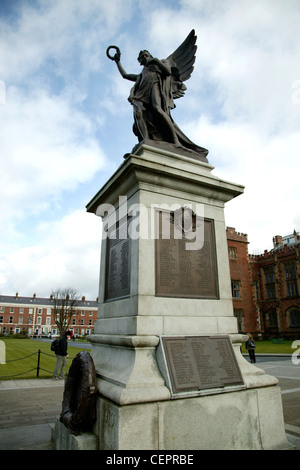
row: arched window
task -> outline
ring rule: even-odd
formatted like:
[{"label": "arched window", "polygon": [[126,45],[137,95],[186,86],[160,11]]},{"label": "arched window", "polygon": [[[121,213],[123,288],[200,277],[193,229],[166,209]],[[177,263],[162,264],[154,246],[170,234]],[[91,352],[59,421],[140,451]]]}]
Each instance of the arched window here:
[{"label": "arched window", "polygon": [[286,282],[287,296],[294,296],[298,295],[297,278],[295,263],[293,262],[287,262],[289,263],[285,263],[284,267],[285,271],[285,278]]},{"label": "arched window", "polygon": [[288,322],[288,326],[291,327],[299,327],[300,325],[300,309],[296,307],[291,307],[286,311]]},{"label": "arched window", "polygon": [[277,313],[275,309],[272,309],[267,312],[266,312],[265,316],[266,318],[267,326],[272,328],[277,327],[278,327],[278,324]]}]

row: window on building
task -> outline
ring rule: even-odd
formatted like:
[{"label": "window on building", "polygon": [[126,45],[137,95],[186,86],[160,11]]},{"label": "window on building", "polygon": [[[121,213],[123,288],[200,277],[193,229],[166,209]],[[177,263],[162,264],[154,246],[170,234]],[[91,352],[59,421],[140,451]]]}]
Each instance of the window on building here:
[{"label": "window on building", "polygon": [[229,256],[231,260],[233,260],[237,259],[237,249],[234,247],[229,247]]},{"label": "window on building", "polygon": [[20,314],[24,314],[24,308],[20,307],[20,311],[19,312]]},{"label": "window on building", "polygon": [[290,307],[286,312],[288,320],[288,323],[289,327],[299,327],[300,325],[300,309],[295,307]]},{"label": "window on building", "polygon": [[51,308],[47,308],[47,315],[51,315]]},{"label": "window on building", "polygon": [[22,324],[23,324],[23,318],[21,315],[19,318],[19,322],[17,323]]},{"label": "window on building", "polygon": [[239,332],[242,332],[243,330],[242,326],[243,310],[241,309],[234,309],[234,315],[237,319],[238,329]]},{"label": "window on building", "polygon": [[41,323],[42,318],[40,317],[38,317],[37,320],[37,324],[40,325],[41,325],[42,321]]},{"label": "window on building", "polygon": [[278,325],[277,313],[275,309],[273,309],[266,313],[266,318],[268,327],[274,328],[276,327],[277,329]]},{"label": "window on building", "polygon": [[3,316],[0,316],[0,323],[3,323]]},{"label": "window on building", "polygon": [[268,284],[274,283],[275,281],[273,268],[268,268],[264,270],[265,278],[265,283]]},{"label": "window on building", "polygon": [[72,321],[72,325],[75,325],[76,323],[76,318],[73,318]]},{"label": "window on building", "polygon": [[13,318],[11,315],[9,318],[9,323],[13,323]]},{"label": "window on building", "polygon": [[81,312],[81,316],[84,316],[85,315],[85,311],[83,309]]},{"label": "window on building", "polygon": [[276,298],[276,293],[275,280],[273,268],[268,268],[264,270],[265,277],[266,297],[268,299],[272,299]]},{"label": "window on building", "polygon": [[285,263],[284,268],[285,272],[285,276],[287,292],[287,296],[294,296],[298,295],[297,279],[296,272],[295,263],[293,262],[288,262],[290,263]]},{"label": "window on building", "polygon": [[233,280],[231,283],[232,289],[232,297],[235,298],[239,298],[241,297],[240,286],[240,281]]},{"label": "window on building", "polygon": [[255,298],[258,299],[260,298],[259,291],[259,283],[256,279],[254,282],[254,284]]},{"label": "window on building", "polygon": [[14,307],[10,307],[10,313],[14,313]]},{"label": "window on building", "polygon": [[32,317],[28,317],[28,324],[32,324]]},{"label": "window on building", "polygon": [[2,313],[6,312],[5,311],[5,307],[3,306],[1,306],[0,311]]}]

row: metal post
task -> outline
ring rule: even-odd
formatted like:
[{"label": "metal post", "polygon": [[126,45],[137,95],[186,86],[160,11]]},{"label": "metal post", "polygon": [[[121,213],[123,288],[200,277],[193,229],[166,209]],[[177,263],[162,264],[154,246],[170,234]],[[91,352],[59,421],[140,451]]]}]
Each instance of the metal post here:
[{"label": "metal post", "polygon": [[40,361],[40,357],[41,351],[39,348],[38,352],[38,356],[37,369],[37,375],[35,376],[39,377]]}]

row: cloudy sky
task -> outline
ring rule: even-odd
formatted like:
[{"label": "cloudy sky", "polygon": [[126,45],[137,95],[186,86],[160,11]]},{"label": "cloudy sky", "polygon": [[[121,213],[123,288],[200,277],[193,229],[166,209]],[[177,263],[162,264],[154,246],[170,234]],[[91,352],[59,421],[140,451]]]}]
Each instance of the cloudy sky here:
[{"label": "cloudy sky", "polygon": [[131,73],[139,73],[140,67],[136,59],[140,49],[149,49],[154,56],[164,58],[174,51],[192,29],[196,30],[198,47],[194,73],[186,84],[188,88],[184,98],[176,101],[173,118],[190,139],[209,150],[209,163],[214,165],[214,175],[245,186],[245,193],[227,204],[225,211],[226,225],[248,235],[250,253],[272,248],[272,237],[277,234],[285,235],[300,229],[299,193],[300,141],[300,0],[0,0],[0,228],[0,294],[11,294],[48,296],[53,289],[71,286],[90,299],[97,298],[101,235],[101,219],[86,212],[85,206],[122,162],[124,153],[130,152],[137,140],[132,132],[132,109],[127,100],[132,83],[122,79],[113,62],[106,57],[106,47],[112,44],[120,46],[124,68]]}]

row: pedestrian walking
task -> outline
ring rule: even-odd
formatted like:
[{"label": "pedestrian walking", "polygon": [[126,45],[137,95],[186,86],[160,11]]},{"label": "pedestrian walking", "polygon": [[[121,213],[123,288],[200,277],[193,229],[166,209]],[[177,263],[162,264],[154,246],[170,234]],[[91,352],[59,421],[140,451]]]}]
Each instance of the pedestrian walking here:
[{"label": "pedestrian walking", "polygon": [[246,333],[248,334],[248,339],[246,342],[245,346],[248,351],[251,363],[256,363],[255,351],[256,345],[252,335],[250,333]]},{"label": "pedestrian walking", "polygon": [[57,358],[56,365],[53,375],[53,380],[63,379],[64,377],[64,373],[67,363],[68,354],[67,351],[68,345],[68,341],[71,337],[72,335],[71,331],[67,330],[69,331],[64,332],[63,336],[59,340],[56,347],[55,351],[56,357]]}]

